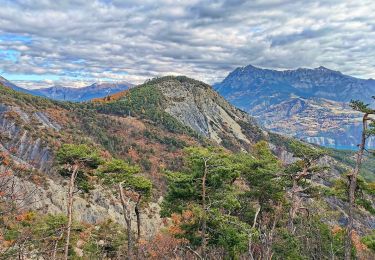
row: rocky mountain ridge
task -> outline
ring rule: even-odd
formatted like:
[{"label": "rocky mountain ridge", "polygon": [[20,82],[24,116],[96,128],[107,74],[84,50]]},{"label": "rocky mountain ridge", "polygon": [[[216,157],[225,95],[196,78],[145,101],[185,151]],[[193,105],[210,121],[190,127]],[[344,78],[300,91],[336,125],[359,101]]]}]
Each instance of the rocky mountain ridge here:
[{"label": "rocky mountain ridge", "polygon": [[[237,109],[231,105],[208,85],[185,77],[171,77],[169,78],[162,78],[160,81],[156,80],[154,86],[159,89],[165,98],[164,110],[169,114],[174,117],[182,123],[190,127],[198,133],[217,142],[222,145],[223,140],[233,140],[244,147],[248,146],[262,139],[262,132],[257,126],[255,120],[245,113]],[[244,129],[244,125],[248,126],[248,129]],[[153,81],[147,84],[153,84]]]},{"label": "rocky mountain ridge", "polygon": [[[375,92],[375,83],[373,79],[364,80],[345,75],[340,72],[321,67],[313,69],[303,69],[279,71],[259,68],[250,65],[245,67],[235,69],[220,83],[214,86],[217,91],[233,104],[257,118],[259,123],[267,129],[298,138],[320,145],[337,148],[355,149],[360,131],[358,114],[351,110],[348,105],[351,99],[358,99],[373,104],[372,96]],[[370,148],[374,146],[374,138],[369,141]]]}]

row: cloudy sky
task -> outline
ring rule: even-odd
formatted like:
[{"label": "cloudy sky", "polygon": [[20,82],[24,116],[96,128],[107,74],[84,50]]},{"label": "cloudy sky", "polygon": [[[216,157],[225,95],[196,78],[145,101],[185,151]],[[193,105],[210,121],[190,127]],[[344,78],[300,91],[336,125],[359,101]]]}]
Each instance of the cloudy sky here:
[{"label": "cloudy sky", "polygon": [[321,65],[355,76],[366,78],[375,77],[375,0],[326,0],[322,1],[302,0],[129,0],[0,0],[0,74],[22,86],[36,87],[57,84],[80,86],[96,81],[127,81],[138,84],[148,78],[172,74],[182,74],[211,83],[219,81],[235,68],[250,64],[267,68],[280,69],[289,69],[301,67],[317,67]]}]

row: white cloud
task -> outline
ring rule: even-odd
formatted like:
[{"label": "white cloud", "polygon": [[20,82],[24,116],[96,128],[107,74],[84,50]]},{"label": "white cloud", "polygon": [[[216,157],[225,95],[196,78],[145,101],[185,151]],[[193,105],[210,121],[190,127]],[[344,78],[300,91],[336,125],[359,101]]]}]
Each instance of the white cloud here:
[{"label": "white cloud", "polygon": [[[139,83],[150,77],[172,74],[182,74],[212,83],[219,80],[236,67],[251,64],[269,68],[288,69],[299,67],[316,67],[321,65],[360,77],[375,77],[375,50],[372,45],[375,40],[375,2],[370,0],[352,1],[310,1],[274,0],[258,1],[232,0],[174,1],[170,0],[156,1],[115,0],[111,1],[88,1],[80,0],[62,1],[0,0],[0,50],[14,50],[20,53],[16,60],[1,61],[0,69],[6,73],[25,74],[52,74],[62,76],[62,82],[78,85],[86,79],[97,80],[104,78]],[[30,40],[11,39],[1,40],[1,35],[10,35],[23,36]]]}]

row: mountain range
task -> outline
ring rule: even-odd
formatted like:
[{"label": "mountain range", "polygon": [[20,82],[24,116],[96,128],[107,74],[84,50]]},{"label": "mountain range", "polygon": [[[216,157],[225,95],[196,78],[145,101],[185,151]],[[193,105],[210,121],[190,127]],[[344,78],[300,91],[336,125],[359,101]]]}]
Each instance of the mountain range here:
[{"label": "mountain range", "polygon": [[0,77],[0,83],[13,89],[22,92],[38,96],[49,98],[55,100],[64,101],[81,102],[88,101],[92,99],[105,97],[122,91],[131,88],[133,84],[126,82],[105,82],[95,83],[86,87],[76,88],[60,86],[55,86],[46,88],[32,89],[28,89],[22,88],[14,84],[2,77]]},{"label": "mountain range", "polygon": [[[360,132],[360,115],[352,110],[349,106],[349,102],[353,99],[358,99],[373,105],[375,101],[371,98],[375,93],[375,79],[361,79],[345,75],[340,72],[321,67],[310,69],[301,68],[294,70],[279,71],[259,68],[250,65],[233,70],[222,82],[213,85],[216,90],[234,105],[255,117],[261,125],[270,130],[281,134],[296,137],[320,145],[337,148],[355,149]],[[375,147],[375,141],[372,137],[368,143],[368,147]]]}]

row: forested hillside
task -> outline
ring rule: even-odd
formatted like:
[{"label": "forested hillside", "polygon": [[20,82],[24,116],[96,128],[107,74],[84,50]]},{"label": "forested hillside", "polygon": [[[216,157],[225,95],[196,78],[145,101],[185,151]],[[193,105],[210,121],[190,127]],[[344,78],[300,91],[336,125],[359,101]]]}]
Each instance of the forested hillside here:
[{"label": "forested hillside", "polygon": [[[348,220],[347,176],[355,165],[351,154],[327,150],[262,130],[249,115],[229,104],[207,84],[184,77],[166,77],[152,80],[117,95],[81,104],[54,101],[21,93],[0,85],[0,257],[6,259],[270,259],[343,259],[345,246],[345,230]],[[374,258],[375,239],[373,231],[375,224],[374,185],[370,158],[363,168],[364,178],[359,178],[354,212],[354,231],[351,237],[352,256],[364,259]]]}]

